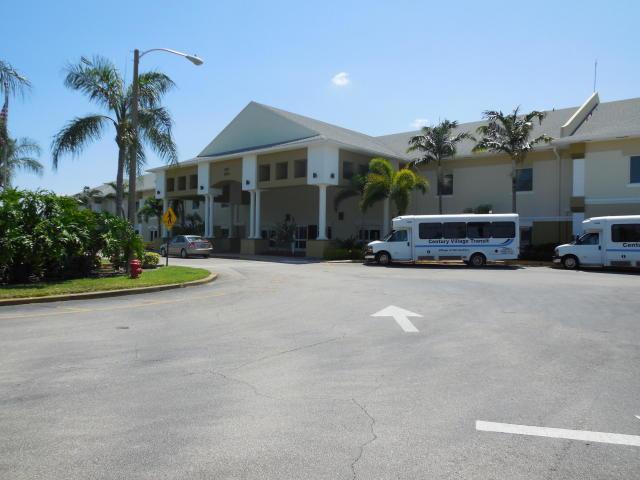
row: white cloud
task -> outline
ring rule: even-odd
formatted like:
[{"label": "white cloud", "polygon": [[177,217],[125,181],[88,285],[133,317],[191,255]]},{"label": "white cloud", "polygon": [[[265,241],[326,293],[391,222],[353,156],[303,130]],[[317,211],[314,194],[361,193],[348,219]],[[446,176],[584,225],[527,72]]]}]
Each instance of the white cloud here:
[{"label": "white cloud", "polygon": [[348,72],[340,72],[338,73],[332,77],[331,82],[335,85],[339,87],[343,87],[351,83]]},{"label": "white cloud", "polygon": [[411,122],[411,127],[417,130],[420,129],[425,126],[428,126],[430,122],[429,121],[428,119],[421,118],[417,118]]}]

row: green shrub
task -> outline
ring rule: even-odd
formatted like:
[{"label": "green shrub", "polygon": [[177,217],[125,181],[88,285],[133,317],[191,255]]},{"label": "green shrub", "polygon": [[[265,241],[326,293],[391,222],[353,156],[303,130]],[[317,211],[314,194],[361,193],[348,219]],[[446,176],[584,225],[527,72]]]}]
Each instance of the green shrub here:
[{"label": "green shrub", "polygon": [[161,258],[159,254],[152,252],[148,252],[148,251],[144,253],[142,263],[142,267],[145,268],[155,268],[159,263]]},{"label": "green shrub", "polygon": [[35,280],[87,276],[100,265],[100,254],[108,258],[116,267],[124,265],[129,255],[142,255],[142,241],[126,220],[106,213],[97,214],[87,209],[80,209],[77,200],[42,190],[34,191],[7,189],[0,193],[0,282],[26,282]]},{"label": "green shrub", "polygon": [[324,260],[359,260],[363,258],[363,253],[361,249],[357,248],[351,249],[330,247],[324,250]]}]

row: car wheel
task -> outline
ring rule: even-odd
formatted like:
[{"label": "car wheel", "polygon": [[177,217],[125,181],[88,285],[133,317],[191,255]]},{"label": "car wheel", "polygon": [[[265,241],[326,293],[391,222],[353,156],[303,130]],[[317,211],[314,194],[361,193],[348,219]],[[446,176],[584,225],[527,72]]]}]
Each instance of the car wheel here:
[{"label": "car wheel", "polygon": [[376,261],[379,265],[383,265],[386,266],[391,264],[391,258],[389,254],[389,253],[382,251],[384,252],[379,252],[376,256]]},{"label": "car wheel", "polygon": [[187,252],[185,249],[182,249],[180,255],[182,259],[183,257],[183,259],[188,257]]},{"label": "car wheel", "polygon": [[562,264],[565,269],[569,270],[573,270],[578,268],[579,262],[577,258],[573,255],[567,255],[562,258]]},{"label": "car wheel", "polygon": [[475,253],[470,257],[468,265],[473,268],[483,267],[486,263],[486,258],[483,254],[479,253]]},{"label": "car wheel", "polygon": [[203,256],[205,257],[204,258],[208,259],[208,258],[211,256],[207,254]]}]

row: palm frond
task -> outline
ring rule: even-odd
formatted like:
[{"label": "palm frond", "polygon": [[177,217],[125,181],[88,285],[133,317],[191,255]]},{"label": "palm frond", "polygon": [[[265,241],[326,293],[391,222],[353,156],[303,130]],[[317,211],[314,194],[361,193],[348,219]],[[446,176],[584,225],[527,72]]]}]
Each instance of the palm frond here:
[{"label": "palm frond", "polygon": [[57,170],[59,159],[62,155],[69,154],[73,156],[78,156],[87,144],[100,138],[108,121],[114,122],[111,118],[103,115],[90,115],[85,117],[77,117],[69,122],[63,129],[54,136],[51,147],[53,168]]},{"label": "palm frond", "polygon": [[[171,78],[165,74],[157,71],[148,71],[139,75],[138,90],[139,105],[143,108],[152,108],[159,105],[163,96],[169,91],[175,87],[175,84]],[[129,93],[131,88],[129,87]]]},{"label": "palm frond", "polygon": [[0,92],[5,92],[10,96],[18,95],[22,96],[31,89],[32,85],[28,78],[18,71],[12,65],[0,59]]},{"label": "palm frond", "polygon": [[100,56],[95,56],[90,60],[84,58],[76,64],[69,64],[66,68],[67,73],[64,83],[66,87],[82,92],[92,101],[110,110],[117,110],[119,104],[123,101],[124,95],[122,78],[116,66],[109,60]]}]

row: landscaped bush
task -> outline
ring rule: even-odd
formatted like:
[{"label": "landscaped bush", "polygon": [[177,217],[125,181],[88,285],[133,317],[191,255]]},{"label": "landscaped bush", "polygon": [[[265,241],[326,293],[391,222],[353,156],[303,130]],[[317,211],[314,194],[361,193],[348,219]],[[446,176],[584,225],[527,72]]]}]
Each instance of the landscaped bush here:
[{"label": "landscaped bush", "polygon": [[532,246],[522,247],[519,258],[523,260],[540,261],[551,261],[554,254],[554,250],[558,243],[550,243],[548,244],[543,244]]},{"label": "landscaped bush", "polygon": [[324,250],[324,260],[360,260],[363,258],[363,254],[362,249],[356,248],[354,249],[338,248],[331,247]]},{"label": "landscaped bush", "polygon": [[77,201],[69,197],[59,196],[51,192],[7,189],[0,194],[0,283],[10,283],[87,276],[100,265],[100,255],[108,258],[115,267],[123,266],[130,255],[142,256],[142,241],[126,220],[106,213],[95,213],[87,209],[80,209]]},{"label": "landscaped bush", "polygon": [[146,269],[151,268],[155,268],[159,263],[161,258],[159,254],[152,252],[148,252],[148,251],[143,254],[142,267]]}]

